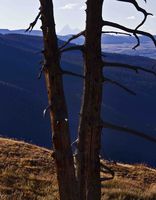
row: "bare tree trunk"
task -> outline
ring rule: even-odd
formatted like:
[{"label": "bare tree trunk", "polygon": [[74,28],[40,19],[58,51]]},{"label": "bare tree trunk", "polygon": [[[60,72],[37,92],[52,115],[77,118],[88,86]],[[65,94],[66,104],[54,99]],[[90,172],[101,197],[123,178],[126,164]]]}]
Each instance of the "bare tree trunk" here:
[{"label": "bare tree trunk", "polygon": [[101,199],[101,193],[100,170],[100,161],[99,157],[101,140],[101,128],[100,124],[101,118],[100,114],[101,114],[102,93],[103,77],[102,69],[101,50],[101,42],[102,20],[102,10],[103,0],[87,0],[87,10],[86,12],[87,16],[85,37],[86,37],[84,52],[84,58],[85,76],[83,98],[83,104],[81,110],[81,115],[79,127],[78,150],[78,160],[77,164],[78,166],[78,170],[77,175],[79,179],[79,183],[80,197],[81,200],[97,200]]},{"label": "bare tree trunk", "polygon": [[48,95],[48,99],[50,107],[50,115],[52,130],[54,154],[53,153],[56,164],[57,175],[60,195],[60,200],[78,200],[76,181],[74,165],[70,138],[68,117],[67,108],[64,94],[62,77],[62,73],[60,65],[60,59],[55,28],[54,16],[53,9],[53,5],[52,0],[40,0],[41,6],[40,10],[41,14],[42,27],[41,28],[43,32],[44,42],[44,70],[45,76]]}]

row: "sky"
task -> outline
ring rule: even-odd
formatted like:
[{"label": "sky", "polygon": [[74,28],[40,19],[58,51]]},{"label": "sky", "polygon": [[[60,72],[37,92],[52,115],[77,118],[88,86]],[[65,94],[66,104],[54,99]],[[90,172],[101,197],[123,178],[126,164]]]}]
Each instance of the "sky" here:
[{"label": "sky", "polygon": [[[0,29],[4,28],[13,30],[16,29],[26,29],[31,21],[32,22],[37,15],[39,6],[39,0],[0,0]],[[67,24],[73,29],[77,28],[78,29],[83,30],[85,25],[85,0],[53,0],[54,2],[56,27],[58,33]],[[103,13],[103,19],[113,21],[127,26],[131,28],[136,26],[142,20],[143,16],[142,14],[137,12],[133,5],[127,3],[119,2],[116,0],[104,0]],[[149,12],[153,13],[153,17],[149,16],[147,21],[145,25],[144,25],[142,29],[156,35],[156,0],[147,0],[147,3],[145,4],[144,0],[136,0],[142,6]],[[34,29],[40,29],[40,23],[38,23]]]}]

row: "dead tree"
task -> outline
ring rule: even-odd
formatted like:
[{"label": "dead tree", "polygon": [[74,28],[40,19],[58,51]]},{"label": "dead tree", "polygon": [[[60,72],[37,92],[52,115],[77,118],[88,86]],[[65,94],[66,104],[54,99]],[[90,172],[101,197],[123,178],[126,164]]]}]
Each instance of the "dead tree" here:
[{"label": "dead tree", "polygon": [[[114,80],[107,78],[103,73],[103,67],[123,67],[132,70],[137,73],[141,70],[155,75],[156,73],[151,70],[144,69],[144,67],[128,65],[124,63],[115,63],[107,62],[102,60],[101,45],[101,34],[110,32],[101,28],[110,26],[126,32],[125,34],[133,34],[137,41],[134,49],[140,45],[140,40],[138,35],[143,35],[151,38],[156,46],[155,38],[149,33],[139,30],[146,20],[148,15],[152,15],[141,8],[135,0],[117,0],[124,2],[133,4],[138,11],[143,13],[144,18],[140,24],[134,29],[130,29],[119,24],[102,20],[102,8],[104,0],[87,0],[86,21],[86,29],[78,34],[71,37],[62,47],[58,47],[55,25],[52,0],[40,0],[41,7],[38,15],[33,23],[31,23],[28,30],[32,30],[39,18],[41,18],[44,43],[44,48],[43,52],[44,56],[44,63],[40,74],[44,72],[46,81],[49,105],[45,111],[46,112],[49,108],[52,129],[54,153],[53,154],[56,164],[57,173],[60,197],[61,200],[101,200],[101,194],[100,163],[100,155],[101,133],[103,128],[108,128],[129,133],[143,138],[156,143],[156,139],[145,134],[127,127],[123,127],[106,122],[101,119],[101,109],[103,85],[106,81],[117,86],[134,95],[135,93],[128,88]],[[84,87],[83,96],[78,133],[78,146],[76,158],[76,169],[74,168],[74,164],[71,146],[67,108],[64,94],[62,78],[63,74],[66,74],[82,78],[84,79]],[[60,63],[61,54],[72,50],[79,50],[83,53],[84,63],[84,75],[62,70]],[[77,46],[77,45],[67,47],[69,43],[80,36],[85,36],[85,41],[84,45]]]},{"label": "dead tree", "polygon": [[96,200],[101,198],[101,194],[100,167],[100,157],[99,159],[101,140],[101,107],[102,99],[103,77],[102,67],[103,65],[101,55],[101,50],[102,14],[102,10],[103,0],[97,0],[96,2],[92,0],[87,0],[86,20],[85,41],[83,54],[84,60],[84,74],[85,78],[84,83],[83,100],[82,107],[80,115],[80,121],[78,133],[78,146],[77,165],[78,171],[77,173],[79,182],[80,198],[82,200]]},{"label": "dead tree", "polygon": [[50,117],[52,130],[53,152],[53,156],[56,163],[56,168],[59,188],[60,200],[78,200],[78,195],[77,191],[74,164],[71,146],[70,136],[69,129],[69,123],[66,103],[64,93],[63,86],[63,82],[62,78],[63,72],[60,65],[60,57],[55,28],[54,16],[53,9],[53,5],[52,0],[40,0],[41,5],[39,14],[33,23],[30,25],[29,29],[32,29],[40,16],[42,24],[41,28],[43,32],[44,46],[44,52],[43,50],[44,58],[44,63],[42,69],[45,75],[48,97],[49,106],[48,107],[50,113]]},{"label": "dead tree", "polygon": [[[135,95],[135,93],[126,87],[115,81],[109,79],[103,75],[102,68],[106,65],[105,61],[102,61],[101,54],[101,41],[102,27],[106,26],[112,26],[133,34],[137,40],[137,43],[134,47],[135,50],[140,44],[138,34],[145,35],[151,38],[156,45],[156,42],[154,38],[151,34],[138,30],[142,26],[146,20],[148,15],[152,15],[141,8],[135,0],[118,0],[120,1],[132,3],[138,11],[143,13],[144,18],[138,26],[133,30],[127,28],[120,25],[113,23],[102,20],[102,12],[103,0],[87,0],[86,5],[87,5],[86,14],[86,20],[85,39],[83,55],[84,59],[84,77],[85,75],[84,85],[83,98],[80,116],[80,121],[78,133],[78,145],[77,166],[78,170],[77,174],[79,182],[80,199],[85,200],[100,200],[101,198],[100,166],[100,159],[99,157],[101,141],[101,136],[102,128],[106,127],[111,128],[117,130],[130,132],[136,135],[139,135],[147,139],[147,138],[144,134],[140,134],[127,128],[127,129],[110,124],[106,123],[102,123],[101,116],[102,90],[103,82],[107,81],[116,85],[120,87],[130,93]],[[147,70],[140,67],[131,66],[117,63],[109,63],[109,66],[116,65],[133,69],[135,69],[138,73],[138,70],[143,70],[147,72],[152,73],[150,70]],[[151,141],[154,141],[153,137]],[[150,136],[148,138],[150,141]]]}]

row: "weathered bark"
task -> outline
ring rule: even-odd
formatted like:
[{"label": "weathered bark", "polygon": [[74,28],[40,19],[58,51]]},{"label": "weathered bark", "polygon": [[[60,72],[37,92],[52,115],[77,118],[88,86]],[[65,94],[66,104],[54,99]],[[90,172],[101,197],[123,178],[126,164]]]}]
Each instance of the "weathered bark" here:
[{"label": "weathered bark", "polygon": [[48,95],[48,99],[50,107],[50,115],[52,130],[52,136],[54,153],[53,154],[56,164],[57,175],[60,195],[60,200],[78,200],[75,172],[71,144],[69,130],[69,126],[67,108],[64,93],[63,86],[62,73],[60,65],[60,59],[55,28],[54,16],[53,9],[53,5],[52,0],[40,0],[41,8],[40,7],[42,24],[41,28],[43,32],[44,44],[44,72],[45,76]]},{"label": "weathered bark", "polygon": [[100,114],[101,114],[102,93],[103,77],[102,70],[101,47],[102,18],[102,10],[103,0],[88,0],[87,3],[87,9],[86,13],[87,15],[85,37],[84,60],[85,76],[83,98],[83,102],[81,110],[81,114],[79,128],[78,148],[77,163],[78,170],[77,175],[79,182],[80,200],[97,200],[101,199],[101,193],[100,170],[100,161],[99,157],[101,140],[101,128],[100,124],[101,118]]}]

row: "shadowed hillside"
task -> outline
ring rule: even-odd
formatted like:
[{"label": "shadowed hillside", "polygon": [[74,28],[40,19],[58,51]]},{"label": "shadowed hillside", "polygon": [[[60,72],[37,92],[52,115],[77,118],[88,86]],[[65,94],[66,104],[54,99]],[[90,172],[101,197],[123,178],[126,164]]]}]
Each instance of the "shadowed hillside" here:
[{"label": "shadowed hillside", "polygon": [[[0,100],[0,135],[19,139],[46,147],[51,147],[51,133],[49,123],[49,117],[43,118],[43,111],[47,106],[46,90],[43,77],[39,81],[37,77],[40,69],[39,63],[42,59],[40,52],[42,49],[42,37],[12,34],[10,35],[0,35],[0,93],[2,94]],[[106,76],[123,84],[136,93],[136,96],[130,95],[123,90],[109,83],[104,84],[104,90],[102,110],[102,116],[106,120],[122,126],[127,126],[150,135],[155,136],[156,128],[155,124],[156,112],[156,108],[155,104],[156,100],[155,94],[156,88],[156,76],[143,72],[136,73],[133,71],[122,69],[106,68],[104,72]],[[102,137],[102,153],[107,159],[125,162],[137,163],[142,162],[148,163],[152,166],[156,166],[156,144],[149,142],[137,137],[115,131],[104,129]],[[70,128],[73,141],[76,137],[80,107],[83,82],[80,78],[64,75],[64,84],[69,111],[70,121]],[[156,60],[143,57],[114,54],[107,53],[104,58],[108,61],[128,63],[138,65],[155,71],[156,64]],[[82,74],[82,60],[80,52],[70,52],[63,55],[62,63],[63,69]],[[59,41],[60,46],[63,42]]]},{"label": "shadowed hillside", "polygon": [[[40,147],[21,142],[8,139],[0,138],[0,199],[5,200],[58,200],[58,189],[57,184],[54,164],[53,160],[51,156],[51,151]],[[106,161],[101,160],[102,164],[108,167],[115,172],[114,180],[109,180],[102,182],[102,200],[156,200],[156,169],[151,169],[143,165],[126,165],[119,163],[113,163]],[[105,179],[111,177],[109,176],[107,170],[105,172],[101,172],[101,177]]]}]

